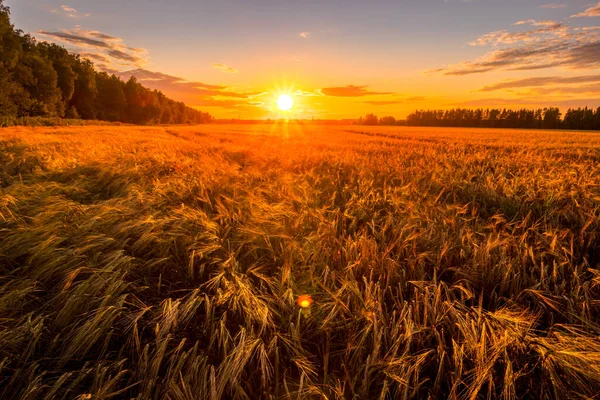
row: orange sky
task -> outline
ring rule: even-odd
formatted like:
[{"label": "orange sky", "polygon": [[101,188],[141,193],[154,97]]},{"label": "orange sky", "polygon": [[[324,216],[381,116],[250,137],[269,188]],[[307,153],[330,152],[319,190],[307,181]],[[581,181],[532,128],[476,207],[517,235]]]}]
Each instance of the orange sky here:
[{"label": "orange sky", "polygon": [[[419,108],[490,107],[600,106],[600,3],[579,0],[550,2],[542,0],[376,0],[368,2],[357,0],[306,1],[270,0],[223,0],[216,2],[173,0],[169,3],[139,0],[122,1],[66,0],[7,0],[15,25],[41,40],[54,41],[94,61],[98,68],[116,73],[125,79],[133,75],[146,86],[161,90],[169,96],[221,118],[356,118],[369,112],[401,118]],[[295,102],[293,109],[284,115],[276,109],[276,98],[282,93],[293,95]]]}]

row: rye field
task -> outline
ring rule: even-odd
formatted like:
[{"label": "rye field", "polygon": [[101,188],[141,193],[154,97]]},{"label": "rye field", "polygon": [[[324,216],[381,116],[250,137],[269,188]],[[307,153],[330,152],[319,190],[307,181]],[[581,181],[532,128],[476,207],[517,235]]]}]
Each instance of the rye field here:
[{"label": "rye field", "polygon": [[[270,399],[598,399],[600,391],[600,133],[351,126],[280,125],[211,125],[176,127],[85,126],[0,129],[0,399]],[[308,294],[313,303],[302,309],[296,300]]]}]

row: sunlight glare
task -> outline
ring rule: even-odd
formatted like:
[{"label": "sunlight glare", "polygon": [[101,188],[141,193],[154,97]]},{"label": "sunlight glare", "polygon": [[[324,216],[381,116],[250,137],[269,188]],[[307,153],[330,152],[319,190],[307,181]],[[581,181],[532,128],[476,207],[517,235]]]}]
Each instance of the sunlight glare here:
[{"label": "sunlight glare", "polygon": [[280,95],[277,101],[277,105],[280,110],[283,111],[288,111],[293,107],[294,101],[291,96],[286,94],[281,94],[283,95]]}]

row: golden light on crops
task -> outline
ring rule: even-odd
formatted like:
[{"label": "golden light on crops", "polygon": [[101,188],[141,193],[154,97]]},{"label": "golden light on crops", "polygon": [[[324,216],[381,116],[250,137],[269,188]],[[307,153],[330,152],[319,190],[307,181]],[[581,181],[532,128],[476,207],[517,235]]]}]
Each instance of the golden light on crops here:
[{"label": "golden light on crops", "polygon": [[308,308],[312,305],[313,301],[312,297],[309,295],[302,295],[298,297],[297,302],[298,306],[302,308]]},{"label": "golden light on crops", "polygon": [[283,94],[278,97],[277,101],[277,105],[280,111],[290,111],[293,106],[294,102],[293,98],[289,95],[287,94]]}]

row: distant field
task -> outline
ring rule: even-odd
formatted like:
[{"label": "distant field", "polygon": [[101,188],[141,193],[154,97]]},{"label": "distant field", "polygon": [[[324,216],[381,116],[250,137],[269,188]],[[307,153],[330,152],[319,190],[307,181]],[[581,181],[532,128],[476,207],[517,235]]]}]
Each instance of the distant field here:
[{"label": "distant field", "polygon": [[[186,127],[113,127],[1,128],[0,132],[0,398],[5,399],[374,399],[597,398],[600,391],[600,133],[351,126],[209,125]],[[315,301],[309,309],[300,309],[295,300],[306,293]]]}]

